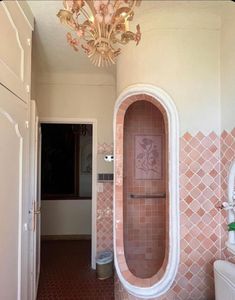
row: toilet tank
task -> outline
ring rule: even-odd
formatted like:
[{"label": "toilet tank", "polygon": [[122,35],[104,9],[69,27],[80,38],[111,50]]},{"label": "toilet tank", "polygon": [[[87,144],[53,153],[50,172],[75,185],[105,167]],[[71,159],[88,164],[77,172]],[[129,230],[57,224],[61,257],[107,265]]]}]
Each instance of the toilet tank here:
[{"label": "toilet tank", "polygon": [[215,289],[215,299],[218,300],[234,300],[235,298],[235,264],[226,261],[218,260],[219,261],[215,261],[214,266]]}]

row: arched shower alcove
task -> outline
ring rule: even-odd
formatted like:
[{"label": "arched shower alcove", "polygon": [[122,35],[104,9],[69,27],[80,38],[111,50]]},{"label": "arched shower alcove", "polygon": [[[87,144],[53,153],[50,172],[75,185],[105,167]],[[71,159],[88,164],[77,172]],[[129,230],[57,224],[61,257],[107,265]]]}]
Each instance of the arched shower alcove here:
[{"label": "arched shower alcove", "polygon": [[180,248],[179,225],[179,128],[177,110],[171,98],[162,90],[156,87],[148,85],[136,85],[128,88],[120,95],[116,103],[114,121],[114,143],[115,151],[114,180],[114,241],[115,265],[118,277],[127,291],[134,296],[142,298],[153,298],[164,294],[171,286],[175,278],[178,269]]}]

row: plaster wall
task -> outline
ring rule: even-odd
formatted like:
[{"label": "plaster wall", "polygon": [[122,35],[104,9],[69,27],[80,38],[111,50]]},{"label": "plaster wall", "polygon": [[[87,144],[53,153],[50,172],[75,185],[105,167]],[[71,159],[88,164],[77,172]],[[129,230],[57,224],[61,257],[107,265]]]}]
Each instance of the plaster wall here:
[{"label": "plaster wall", "polygon": [[153,84],[165,90],[174,100],[179,113],[181,135],[186,132],[197,133],[199,130],[206,134],[213,130],[218,133],[220,129],[219,116],[220,118],[220,20],[219,16],[203,12],[196,9],[189,5],[185,7],[180,5],[170,9],[168,0],[164,6],[160,3],[160,8],[154,7],[140,16],[137,11],[135,20],[135,24],[141,23],[142,39],[137,48],[132,42],[122,50],[122,54],[119,58],[117,66],[117,94],[130,85],[141,83]]},{"label": "plaster wall", "polygon": [[42,202],[42,235],[87,235],[91,234],[91,200],[48,200]]},{"label": "plaster wall", "polygon": [[[115,82],[113,77],[108,75],[61,73],[57,73],[51,74],[45,73],[38,76],[35,89],[38,111],[40,119],[55,118],[55,119],[64,118],[93,119],[97,119],[98,148],[104,149],[97,153],[97,167],[98,173],[112,173],[112,164],[104,162],[105,149],[105,145],[111,145],[113,140],[112,123],[113,110],[115,99]],[[88,234],[91,234],[91,200],[65,200],[67,201],[58,200],[48,201],[42,201],[42,235]]]},{"label": "plaster wall", "polygon": [[222,130],[232,131],[235,126],[235,92],[234,88],[235,68],[235,41],[234,37],[235,33],[235,21],[234,17],[235,13],[235,7],[232,2],[226,13],[222,18],[221,35],[221,126]]},{"label": "plaster wall", "polygon": [[90,74],[56,73],[58,74],[44,74],[40,76],[37,82],[37,104],[40,118],[71,118],[92,119],[96,119],[98,124],[98,143],[112,143],[112,117],[115,98],[115,82],[113,77],[109,76]]}]

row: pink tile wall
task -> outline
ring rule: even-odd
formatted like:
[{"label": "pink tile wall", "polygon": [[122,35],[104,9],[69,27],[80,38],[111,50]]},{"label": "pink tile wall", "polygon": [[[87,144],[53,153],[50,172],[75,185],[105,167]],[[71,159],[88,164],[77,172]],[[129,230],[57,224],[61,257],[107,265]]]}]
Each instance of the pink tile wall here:
[{"label": "pink tile wall", "polygon": [[[223,258],[232,259],[224,248],[224,243],[227,238],[226,221],[220,210],[216,208],[222,201],[226,200],[225,195],[227,188],[226,184],[229,165],[235,157],[235,128],[230,132],[224,131],[220,138],[214,133],[207,135],[200,133],[192,137],[188,132],[181,138],[180,159],[180,189],[181,223],[181,257],[179,269],[176,279],[171,289],[162,297],[156,298],[159,300],[167,299],[168,300],[207,300],[214,299],[213,274],[212,265],[215,259]],[[104,189],[103,193],[98,193],[97,206],[97,250],[102,250],[107,248],[112,249],[112,214],[109,213],[112,209],[112,195],[113,185],[110,183],[104,183]],[[135,298],[130,295],[124,290],[117,277],[115,279],[115,300],[134,300]],[[222,188],[220,190],[220,179]]]},{"label": "pink tile wall", "polygon": [[112,154],[113,152],[113,144],[103,143],[99,143],[97,149],[97,153],[100,154]]},{"label": "pink tile wall", "polygon": [[[156,105],[156,100],[152,97],[143,93],[138,95],[133,95],[126,99],[124,103],[122,103],[119,109],[116,120],[116,136],[115,159],[116,164],[115,189],[116,196],[115,205],[115,210],[116,224],[115,228],[116,236],[116,248],[117,260],[119,264],[120,270],[122,274],[130,284],[139,285],[143,287],[149,287],[159,281],[163,274],[164,268],[165,270],[167,260],[164,258],[163,264],[159,271],[155,275],[150,278],[140,278],[134,275],[129,269],[127,265],[124,250],[124,235],[123,224],[124,216],[123,205],[124,201],[123,184],[123,165],[123,147],[124,119],[127,108],[134,103],[140,101],[146,100],[151,103],[155,106],[160,110],[162,114],[164,119],[166,119],[166,114],[163,108],[160,103]],[[166,203],[167,206],[167,200]]]},{"label": "pink tile wall", "polygon": [[[222,202],[226,201],[227,203],[227,190],[228,172],[232,161],[235,160],[235,127],[231,132],[223,131],[221,137],[221,196]],[[231,261],[235,262],[235,260],[233,256],[228,252],[225,246],[225,242],[227,241],[228,237],[227,228],[227,224],[226,215],[225,211],[222,211],[222,229],[221,227],[222,232],[221,234],[222,238],[221,242],[222,248],[222,255],[223,259],[227,259]]]},{"label": "pink tile wall", "polygon": [[113,252],[113,183],[109,182],[104,182],[99,184],[103,185],[103,190],[102,192],[98,192],[97,197],[97,252],[107,250],[112,250]]},{"label": "pink tile wall", "polygon": [[[97,192],[97,220],[96,224],[97,228],[97,252],[109,250],[113,251],[113,182],[102,182],[99,183],[102,187],[102,192]],[[97,149],[97,154],[113,154],[113,144],[103,143],[99,143]]]},{"label": "pink tile wall", "polygon": [[163,116],[159,109],[151,103],[146,101],[137,101],[130,105],[125,115],[124,128],[124,153],[123,158],[124,168],[123,172],[124,176],[123,184],[124,188],[123,210],[124,216],[124,245],[126,261],[130,271],[136,276],[140,278],[149,278],[156,274],[162,266],[165,255],[166,229],[166,198],[157,199],[151,198],[147,199],[143,198],[137,199],[130,198],[130,194],[137,195],[156,194],[162,192],[166,193],[165,166],[165,128]]},{"label": "pink tile wall", "polygon": [[[221,233],[221,213],[216,207],[220,200],[220,138],[213,132],[206,136],[200,132],[196,136],[191,136],[188,132],[181,138],[180,155],[180,197],[181,219],[181,253],[179,270],[172,288],[164,296],[156,299],[179,300],[207,300],[214,299],[213,274],[212,262],[221,257],[220,235]],[[115,299],[119,300],[132,299],[136,299],[127,293],[116,278]]]}]

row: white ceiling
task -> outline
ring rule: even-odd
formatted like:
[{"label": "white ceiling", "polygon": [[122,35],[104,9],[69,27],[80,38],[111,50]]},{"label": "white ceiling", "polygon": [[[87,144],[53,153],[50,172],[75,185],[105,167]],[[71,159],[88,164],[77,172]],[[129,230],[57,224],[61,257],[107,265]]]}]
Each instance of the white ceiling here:
[{"label": "white ceiling", "polygon": [[[28,0],[28,3],[32,11],[35,18],[34,47],[33,56],[36,62],[36,65],[39,71],[50,72],[65,72],[111,74],[115,74],[115,66],[108,68],[100,68],[93,66],[89,59],[81,49],[77,54],[67,43],[66,36],[68,30],[65,26],[61,25],[59,20],[56,15],[57,13],[63,6],[62,0]],[[136,10],[136,15],[134,21],[135,24],[137,24],[139,16],[147,11],[155,9],[157,11],[166,10],[185,9],[190,5],[202,12],[208,12],[220,15],[223,10],[223,5],[227,3],[235,5],[232,1],[225,0],[203,1],[161,1],[151,0],[153,1],[142,0],[141,8]]]}]

